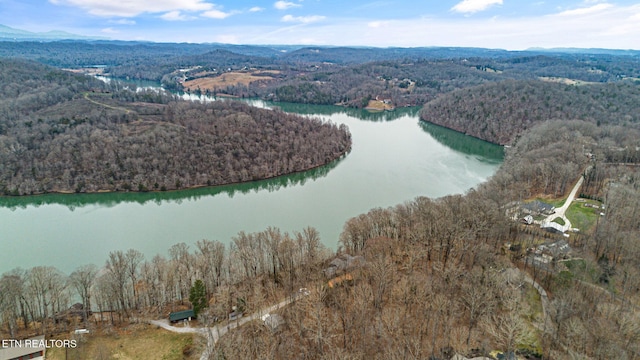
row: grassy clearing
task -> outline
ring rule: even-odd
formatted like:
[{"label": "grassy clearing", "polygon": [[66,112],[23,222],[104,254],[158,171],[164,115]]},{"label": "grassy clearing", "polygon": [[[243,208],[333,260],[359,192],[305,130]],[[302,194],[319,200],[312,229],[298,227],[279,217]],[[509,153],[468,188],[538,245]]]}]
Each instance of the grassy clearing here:
[{"label": "grassy clearing", "polygon": [[228,86],[235,86],[240,84],[247,85],[253,82],[263,80],[273,80],[273,76],[268,76],[272,73],[260,72],[251,73],[249,72],[229,72],[213,77],[205,77],[187,81],[183,83],[184,88],[193,91],[199,88],[201,90],[214,90],[220,88],[224,88]]},{"label": "grassy clearing", "polygon": [[381,101],[375,100],[370,100],[368,104],[364,109],[378,111],[391,110],[393,109],[393,105],[385,103]]},{"label": "grassy clearing", "polygon": [[600,202],[588,200],[584,202],[576,202],[572,203],[565,214],[567,218],[571,223],[573,227],[579,228],[581,232],[587,233],[591,231],[594,226],[599,215],[600,210],[589,207],[584,206],[584,204],[591,204],[595,205],[600,206]]},{"label": "grassy clearing", "polygon": [[594,82],[590,82],[586,81],[567,78],[557,77],[539,77],[540,80],[548,82],[554,82],[569,85],[577,85],[575,86],[584,85],[597,84]]},{"label": "grassy clearing", "polygon": [[194,334],[177,334],[149,325],[134,325],[112,333],[94,333],[87,335],[85,341],[78,341],[78,347],[74,349],[48,349],[47,354],[47,359],[59,360],[68,359],[120,359],[124,360],[147,359],[177,360],[188,359],[198,359],[201,351],[194,344]]},{"label": "grassy clearing", "polygon": [[564,220],[562,218],[558,217],[556,217],[556,218],[552,220],[552,221],[561,225],[565,225],[566,224]]}]

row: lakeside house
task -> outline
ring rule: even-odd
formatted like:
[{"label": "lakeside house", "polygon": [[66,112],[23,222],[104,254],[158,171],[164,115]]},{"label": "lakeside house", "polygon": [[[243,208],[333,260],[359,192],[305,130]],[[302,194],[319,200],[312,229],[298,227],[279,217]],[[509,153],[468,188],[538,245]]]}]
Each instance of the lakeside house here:
[{"label": "lakeside house", "polygon": [[71,305],[68,309],[55,314],[54,319],[55,323],[59,323],[64,321],[69,324],[73,323],[77,321],[81,321],[89,319],[92,315],[92,311],[89,309],[85,309],[83,304],[79,303],[74,303],[76,304]]},{"label": "lakeside house", "polygon": [[339,274],[360,266],[364,265],[365,261],[364,257],[360,256],[352,256],[348,254],[342,254],[333,259],[329,264],[329,266],[323,270],[325,277],[329,278],[333,278]]},{"label": "lakeside house", "polygon": [[567,241],[563,240],[559,240],[554,242],[540,245],[534,248],[529,248],[527,251],[532,264],[538,267],[549,268],[549,265],[557,261],[569,259],[571,258],[572,250]]},{"label": "lakeside house", "polygon": [[555,212],[555,208],[553,205],[543,202],[539,200],[533,200],[535,201],[528,202],[521,205],[521,211],[526,214],[535,216],[538,215],[550,215]]}]

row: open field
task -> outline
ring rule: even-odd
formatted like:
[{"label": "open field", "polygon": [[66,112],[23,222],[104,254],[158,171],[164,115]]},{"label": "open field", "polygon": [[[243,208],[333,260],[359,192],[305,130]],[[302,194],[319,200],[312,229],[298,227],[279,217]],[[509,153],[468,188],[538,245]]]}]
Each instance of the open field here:
[{"label": "open field", "polygon": [[251,72],[232,72],[224,73],[218,76],[212,77],[204,77],[192,80],[186,81],[183,84],[184,88],[193,91],[199,88],[201,90],[213,90],[230,86],[243,85],[247,85],[253,82],[260,81],[271,80],[274,78],[270,75],[275,75],[279,73],[278,71],[253,71]]},{"label": "open field", "polygon": [[364,109],[376,111],[392,110],[395,108],[390,104],[388,104],[378,100],[370,100],[368,104]]},{"label": "open field", "polygon": [[598,84],[595,82],[591,82],[566,78],[558,77],[539,77],[540,80],[550,82],[554,82],[563,84],[568,85],[579,85]]},{"label": "open field", "polygon": [[202,350],[194,346],[194,334],[176,334],[154,326],[138,324],[123,329],[110,332],[97,332],[86,335],[84,340],[79,340],[77,348],[63,349],[52,348],[47,350],[47,359],[57,360],[70,359],[120,359],[125,360],[148,359],[178,360],[185,359],[198,359]]}]

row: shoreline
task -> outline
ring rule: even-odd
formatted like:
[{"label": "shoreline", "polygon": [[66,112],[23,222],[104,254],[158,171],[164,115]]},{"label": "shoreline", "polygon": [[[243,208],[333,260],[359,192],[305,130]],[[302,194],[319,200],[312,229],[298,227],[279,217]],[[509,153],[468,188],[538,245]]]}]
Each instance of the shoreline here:
[{"label": "shoreline", "polygon": [[242,184],[246,184],[268,180],[275,179],[279,177],[288,176],[302,173],[323,167],[342,159],[351,151],[351,144],[345,151],[341,152],[338,156],[323,164],[316,165],[306,169],[253,180],[247,181],[233,182],[209,185],[203,184],[194,185],[177,189],[139,191],[133,190],[120,190],[100,189],[93,191],[84,191],[78,192],[70,190],[59,190],[29,194],[18,195],[4,194],[0,194],[0,199],[6,198],[7,199],[13,198],[13,199],[33,197],[48,195],[64,195],[87,194],[125,194],[129,193],[133,194],[156,193],[160,194],[206,188],[212,188]]}]

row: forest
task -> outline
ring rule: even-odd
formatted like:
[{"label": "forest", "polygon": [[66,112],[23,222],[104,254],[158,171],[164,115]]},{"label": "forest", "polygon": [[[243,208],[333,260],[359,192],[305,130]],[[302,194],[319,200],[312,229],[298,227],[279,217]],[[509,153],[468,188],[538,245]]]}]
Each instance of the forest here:
[{"label": "forest", "polygon": [[28,62],[2,59],[0,114],[0,191],[6,195],[19,195],[55,192],[136,191],[159,191],[251,181],[311,169],[328,163],[344,155],[350,148],[350,135],[346,127],[274,111],[256,108],[237,102],[216,102],[207,104],[179,101],[171,96],[152,92],[114,91],[100,81]]},{"label": "forest", "polygon": [[[600,125],[607,124],[626,125],[637,129],[640,123],[640,81],[625,81],[603,84],[599,83],[580,85],[571,85],[539,80],[509,80],[452,91],[425,105],[421,111],[421,119],[465,133],[498,144],[510,144],[521,134],[535,125],[550,119],[580,119]],[[631,146],[630,143],[617,143],[622,147]]]},{"label": "forest", "polygon": [[581,51],[545,50],[510,51],[474,48],[357,48],[335,47],[266,46],[210,44],[161,44],[138,42],[82,41],[63,41],[45,43],[15,42],[0,42],[0,56],[25,58],[62,68],[80,68],[101,65],[109,75],[116,77],[161,81],[166,89],[183,90],[183,80],[205,77],[219,77],[229,72],[277,71],[278,75],[267,81],[258,82],[247,85],[233,83],[200,91],[248,97],[257,97],[268,100],[320,104],[337,104],[358,108],[365,108],[370,100],[378,98],[389,101],[395,107],[423,105],[437,96],[458,89],[494,82],[547,78],[567,79],[573,81],[608,83],[640,78],[640,61],[637,52],[587,49]]},{"label": "forest", "polygon": [[[256,233],[240,232],[225,244],[217,239],[202,239],[191,245],[180,241],[163,254],[149,259],[136,249],[118,249],[106,255],[104,264],[89,264],[67,274],[48,266],[12,270],[0,276],[0,333],[7,338],[41,333],[61,337],[80,326],[104,333],[128,329],[144,319],[166,318],[171,311],[197,307],[200,315],[194,326],[225,327],[228,332],[215,343],[200,339],[197,347],[211,359],[452,359],[457,354],[470,358],[479,356],[536,359],[639,359],[640,355],[640,140],[637,55],[498,52],[492,56],[471,48],[454,54],[440,48],[442,57],[419,55],[388,49],[364,62],[371,49],[339,49],[291,49],[289,60],[274,55],[272,62],[253,62],[258,53],[230,55],[222,50],[212,64],[219,68],[225,56],[238,60],[234,71],[247,67],[278,69],[272,82],[216,90],[225,93],[299,102],[336,103],[362,108],[370,99],[391,97],[396,105],[422,104],[421,119],[500,144],[509,144],[503,165],[491,179],[466,193],[435,199],[420,197],[386,208],[376,208],[345,221],[336,251],[322,247],[319,233],[310,227],[289,232],[271,227]],[[324,164],[350,150],[349,130],[316,120],[252,108],[235,101],[188,105],[162,93],[117,91],[100,82],[30,62],[3,59],[0,74],[0,167],[4,192],[17,195],[48,191],[151,190],[249,180]],[[561,234],[523,223],[521,217],[508,215],[528,200],[562,201],[581,177],[583,182],[572,221],[581,224],[579,230]],[[287,299],[287,305],[275,311],[283,321],[275,328],[256,319],[229,331],[229,313],[256,314]],[[196,71],[205,71],[208,51],[180,54],[181,58],[200,57],[199,63],[161,59],[148,78],[158,79],[184,66],[203,66]],[[540,262],[535,250],[565,241],[573,256]],[[127,77],[140,70],[130,64],[111,70]]]}]

